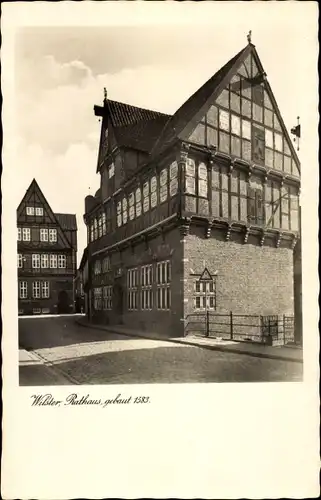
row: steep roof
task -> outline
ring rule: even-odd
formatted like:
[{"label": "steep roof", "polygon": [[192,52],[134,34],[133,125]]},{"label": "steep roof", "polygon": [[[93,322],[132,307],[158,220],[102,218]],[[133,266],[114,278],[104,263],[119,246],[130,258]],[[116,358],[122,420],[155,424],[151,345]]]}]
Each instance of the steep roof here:
[{"label": "steep roof", "polygon": [[219,89],[221,85],[238,61],[241,63],[251,49],[252,45],[249,44],[239,52],[222,67],[201,87],[180,107],[168,121],[156,143],[152,150],[152,154],[157,154],[166,148],[174,141],[179,138],[180,134],[186,126],[204,105],[206,105],[208,100],[212,97],[214,92]]},{"label": "steep roof", "polygon": [[96,106],[94,107],[96,115],[101,116],[105,115],[107,109],[107,113],[110,118],[115,136],[118,145],[135,149],[148,153],[150,152],[161,132],[171,116],[167,114],[111,100],[107,99],[104,107]]},{"label": "steep roof", "polygon": [[56,213],[54,214],[60,226],[63,230],[77,230],[76,214],[60,213]]}]

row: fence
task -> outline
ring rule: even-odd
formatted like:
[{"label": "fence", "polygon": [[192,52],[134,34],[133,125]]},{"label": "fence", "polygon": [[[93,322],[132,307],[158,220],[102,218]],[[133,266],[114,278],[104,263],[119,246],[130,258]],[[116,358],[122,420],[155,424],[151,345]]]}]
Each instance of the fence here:
[{"label": "fence", "polygon": [[196,313],[190,314],[186,317],[185,330],[185,335],[195,334],[214,338],[220,337],[225,340],[229,340],[255,342],[264,343],[270,345],[284,345],[294,343],[294,316],[288,316],[237,315],[232,312],[228,314],[221,314],[208,312],[204,313]]}]

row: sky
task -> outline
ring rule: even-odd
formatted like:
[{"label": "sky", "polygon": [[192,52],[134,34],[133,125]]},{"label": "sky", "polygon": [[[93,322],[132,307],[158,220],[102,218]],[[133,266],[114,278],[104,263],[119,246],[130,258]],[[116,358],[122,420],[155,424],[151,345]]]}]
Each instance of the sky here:
[{"label": "sky", "polygon": [[224,64],[245,46],[247,32],[252,29],[252,41],[256,47],[288,130],[296,124],[298,114],[301,119],[304,142],[304,123],[308,118],[305,100],[306,79],[312,61],[304,55],[302,45],[311,43],[298,15],[273,16],[270,23],[266,22],[266,16],[259,17],[254,24],[246,15],[230,17],[227,29],[226,18],[213,17],[212,21],[181,24],[157,24],[156,18],[147,25],[105,26],[31,26],[18,28],[15,38],[15,95],[16,117],[17,188],[14,194],[17,207],[33,177],[37,180],[53,211],[76,213],[78,228],[78,264],[86,243],[86,229],[83,221],[84,199],[87,194],[94,194],[99,186],[99,176],[96,172],[100,124],[93,111],[94,104],[102,104],[104,86],[111,99],[172,114],[196,90]]}]

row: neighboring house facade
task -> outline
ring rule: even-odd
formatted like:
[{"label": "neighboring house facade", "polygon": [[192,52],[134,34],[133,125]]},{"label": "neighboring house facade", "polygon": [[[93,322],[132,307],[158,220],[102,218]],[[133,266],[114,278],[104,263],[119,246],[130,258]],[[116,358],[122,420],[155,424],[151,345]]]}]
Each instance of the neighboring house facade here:
[{"label": "neighboring house facade", "polygon": [[77,229],[76,218],[75,214],[54,213],[39,187],[35,179],[34,179],[27,190],[17,210],[18,268],[18,309],[20,315],[58,313],[74,313],[74,279],[76,271],[77,243]]},{"label": "neighboring house facade", "polygon": [[[188,315],[205,310],[223,314],[231,312],[235,314],[277,316],[294,315],[294,289],[293,250],[299,236],[299,208],[300,164],[254,45],[249,43],[198,90],[171,116],[110,100],[105,96],[103,106],[94,106],[95,113],[102,121],[97,170],[101,179],[100,187],[96,194],[85,198],[85,220],[88,238],[88,286],[92,320],[100,323],[123,324],[133,328],[155,331],[164,335],[184,335]],[[206,267],[214,277],[212,282],[200,283],[199,278]]]},{"label": "neighboring house facade", "polygon": [[83,252],[79,267],[77,271],[76,282],[76,304],[78,299],[79,308],[77,304],[76,308],[77,312],[85,313],[88,314],[88,257],[87,259],[88,253],[88,247],[86,247]]}]

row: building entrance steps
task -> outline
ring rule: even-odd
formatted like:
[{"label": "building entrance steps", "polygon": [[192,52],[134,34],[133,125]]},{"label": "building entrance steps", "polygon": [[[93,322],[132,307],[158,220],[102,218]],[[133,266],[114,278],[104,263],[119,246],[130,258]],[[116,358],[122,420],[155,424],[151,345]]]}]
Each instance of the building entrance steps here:
[{"label": "building entrance steps", "polygon": [[198,336],[194,336],[190,335],[186,337],[172,338],[174,337],[163,337],[156,333],[152,332],[144,332],[119,325],[100,325],[89,322],[85,317],[78,317],[74,319],[79,325],[109,332],[121,334],[127,336],[166,341],[174,343],[178,343],[184,345],[198,346],[206,349],[230,352],[258,357],[275,359],[303,363],[303,353],[302,348],[295,347],[275,346],[268,346],[264,344],[258,344],[246,342],[227,341],[214,338],[206,338]]}]

